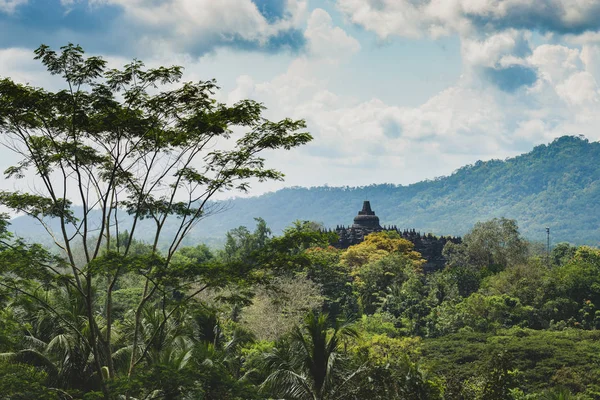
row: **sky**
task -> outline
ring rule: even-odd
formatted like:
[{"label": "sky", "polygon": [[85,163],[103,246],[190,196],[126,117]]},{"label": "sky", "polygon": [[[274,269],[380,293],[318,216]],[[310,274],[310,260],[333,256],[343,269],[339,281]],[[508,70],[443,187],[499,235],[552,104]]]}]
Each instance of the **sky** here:
[{"label": "sky", "polygon": [[[377,183],[407,184],[450,174],[460,167],[476,161],[512,157],[563,135],[584,135],[592,141],[600,140],[600,0],[0,0],[0,76],[51,89],[61,89],[59,80],[49,75],[33,57],[33,50],[43,43],[57,48],[70,42],[81,45],[89,55],[100,55],[117,67],[137,57],[149,66],[183,65],[185,81],[216,79],[221,88],[217,99],[230,104],[247,97],[264,103],[268,119],[304,119],[314,139],[309,145],[287,152],[267,153],[267,164],[286,173],[286,181],[253,185],[250,195],[289,186],[359,186]],[[0,149],[0,168],[11,162],[7,149]]]}]

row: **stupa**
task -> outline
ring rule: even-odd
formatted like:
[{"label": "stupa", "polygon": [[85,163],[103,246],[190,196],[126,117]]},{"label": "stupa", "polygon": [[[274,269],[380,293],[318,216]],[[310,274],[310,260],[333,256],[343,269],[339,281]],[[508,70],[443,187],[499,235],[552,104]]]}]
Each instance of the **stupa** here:
[{"label": "stupa", "polygon": [[435,270],[443,267],[445,262],[442,252],[443,248],[448,241],[460,243],[462,238],[458,237],[443,236],[439,237],[431,234],[422,234],[414,229],[399,230],[395,225],[385,226],[380,226],[380,220],[371,207],[370,201],[364,200],[362,208],[354,218],[353,224],[349,226],[338,225],[335,230],[340,240],[334,246],[343,249],[361,243],[368,234],[383,231],[395,231],[403,238],[412,242],[415,250],[421,253],[423,257],[427,262],[425,266],[425,270]]}]

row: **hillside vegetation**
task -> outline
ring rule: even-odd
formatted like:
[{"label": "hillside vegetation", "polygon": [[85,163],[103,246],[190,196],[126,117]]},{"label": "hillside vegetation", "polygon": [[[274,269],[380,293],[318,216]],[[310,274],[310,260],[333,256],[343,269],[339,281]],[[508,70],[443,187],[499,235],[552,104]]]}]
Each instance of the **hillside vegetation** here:
[{"label": "hillside vegetation", "polygon": [[[379,185],[357,188],[318,187],[314,188],[291,188],[251,199],[240,199],[233,202],[231,210],[219,217],[219,224],[224,227],[229,222],[248,220],[254,216],[262,216],[276,232],[296,219],[319,221],[330,227],[350,223],[367,196],[383,223],[441,234],[463,235],[474,223],[495,217],[516,218],[524,235],[531,240],[545,240],[545,227],[550,226],[554,242],[565,241],[582,244],[597,244],[600,236],[600,143],[592,142],[580,137],[564,136],[547,145],[536,146],[531,152],[505,161],[493,160],[463,167],[450,176],[405,186]],[[205,228],[218,231],[220,227],[213,221],[206,221]]]},{"label": "hillside vegetation", "polygon": [[[274,232],[280,232],[296,220],[312,220],[333,228],[339,224],[351,224],[364,199],[368,198],[383,224],[396,224],[400,229],[411,228],[440,235],[462,235],[477,222],[496,217],[504,217],[517,220],[524,236],[533,241],[545,241],[545,227],[551,227],[552,243],[564,242],[597,245],[600,237],[600,143],[575,136],[564,136],[547,145],[536,146],[531,152],[506,160],[481,161],[461,168],[449,176],[404,186],[386,184],[363,187],[338,187],[288,188],[256,197],[236,199],[226,202],[227,210],[206,219],[187,239],[189,244],[200,241],[211,243],[222,238],[227,231],[241,225],[252,225],[255,217],[263,217]],[[22,217],[14,220],[11,229],[22,235],[38,240],[44,234],[34,221]]]}]

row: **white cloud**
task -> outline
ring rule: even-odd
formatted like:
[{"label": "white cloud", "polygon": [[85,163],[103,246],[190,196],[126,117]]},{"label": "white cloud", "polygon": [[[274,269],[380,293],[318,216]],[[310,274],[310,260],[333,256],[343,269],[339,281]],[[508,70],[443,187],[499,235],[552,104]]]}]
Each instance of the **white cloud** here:
[{"label": "white cloud", "polygon": [[348,15],[354,23],[361,25],[367,29],[375,32],[380,38],[386,38],[391,35],[396,35],[408,37],[420,37],[423,33],[423,10],[412,2],[404,0],[394,1],[379,0],[375,1],[353,0],[338,0],[337,4],[341,11]]},{"label": "white cloud", "polygon": [[480,32],[493,32],[509,28],[578,35],[590,31],[599,31],[600,2],[592,0],[337,0],[338,8],[354,22],[375,33],[382,39],[394,35],[408,37],[437,36],[455,33]]},{"label": "white cloud", "polygon": [[[271,81],[250,85],[247,78],[241,79],[237,90],[242,88],[270,106],[273,115],[307,119],[309,128],[316,141],[299,151],[303,156],[297,159],[288,157],[271,159],[289,174],[286,184],[305,185],[328,183],[334,185],[360,185],[381,182],[406,183],[441,175],[477,159],[507,154],[503,136],[507,133],[506,119],[492,94],[459,85],[442,92],[420,107],[406,108],[389,105],[377,99],[359,102],[349,100],[335,95],[324,88],[318,79],[310,80],[307,76],[299,77],[289,71]],[[309,172],[314,166],[318,166],[313,173]],[[291,95],[282,96],[283,92]]]},{"label": "white cloud", "polygon": [[[338,0],[339,7],[355,22],[375,31],[382,39],[392,35],[410,36],[437,35],[458,32],[461,36],[462,78],[417,107],[403,107],[375,98],[354,99],[333,91],[328,83],[346,61],[360,50],[359,42],[334,23],[327,11],[316,9],[306,16],[306,1],[289,1],[289,17],[269,22],[249,0],[172,0],[157,2],[138,0],[108,0],[124,7],[128,21],[144,26],[145,43],[160,42],[166,51],[154,61],[159,64],[173,63],[186,65],[185,79],[207,78],[207,58],[213,58],[213,68],[225,56],[218,51],[204,59],[180,55],[197,41],[209,40],[217,35],[223,41],[237,36],[250,41],[264,41],[291,27],[299,28],[305,23],[306,50],[269,77],[258,77],[251,67],[236,73],[236,86],[219,97],[229,103],[246,98],[262,101],[269,109],[266,115],[270,120],[286,117],[305,118],[316,141],[292,152],[269,154],[269,162],[289,175],[284,185],[359,185],[377,182],[408,183],[445,174],[477,159],[503,158],[529,150],[533,144],[544,143],[564,134],[585,134],[591,139],[600,139],[598,105],[600,74],[600,41],[573,48],[559,41],[538,45],[549,38],[532,36],[530,31],[509,22],[518,9],[531,13],[535,4],[555,17],[557,27],[582,26],[589,18],[583,11],[593,11],[592,2],[572,1],[575,11],[555,12],[543,7],[563,3],[558,0],[430,0]],[[20,81],[42,85],[41,70],[29,50],[9,49],[0,51],[0,75],[9,75]],[[493,30],[473,25],[472,14],[490,19]],[[531,80],[506,88],[520,73],[529,74]],[[278,187],[269,183],[262,191]],[[231,56],[229,63],[242,59]],[[371,76],[356,79],[377,79]]]},{"label": "white cloud", "polygon": [[549,128],[545,122],[540,119],[530,119],[528,120],[519,121],[516,128],[514,132],[514,136],[519,139],[522,139],[531,142],[538,142],[540,138],[544,138],[549,130]]},{"label": "white cloud", "polygon": [[[586,45],[581,50],[558,44],[533,46],[529,32],[509,29],[483,37],[462,37],[462,49],[464,73],[460,80],[417,107],[400,107],[375,99],[359,101],[337,95],[327,90],[327,81],[322,73],[323,63],[317,58],[301,57],[293,61],[286,72],[269,81],[257,82],[247,77],[240,78],[235,96],[253,96],[271,106],[272,115],[306,118],[316,141],[292,157],[272,158],[289,173],[286,184],[299,185],[324,184],[339,185],[359,185],[377,182],[408,183],[445,174],[461,166],[479,159],[502,158],[528,151],[533,146],[566,134],[583,134],[593,140],[600,139],[600,115],[597,111],[599,91],[596,77],[600,70],[600,47]],[[519,66],[535,73],[536,80],[510,92],[481,79],[481,71],[487,69],[515,73],[509,68]],[[318,53],[324,54],[328,51],[326,46]]]},{"label": "white cloud", "polygon": [[598,102],[598,86],[593,76],[588,72],[582,71],[572,75],[556,87],[557,93],[570,104],[576,106],[580,106]]},{"label": "white cloud", "polygon": [[58,79],[46,79],[51,76],[49,75],[39,61],[34,60],[34,55],[31,50],[19,48],[7,48],[5,49],[0,49],[0,77],[9,77],[13,80],[20,83],[29,83],[35,86],[41,86],[47,83],[50,84]]},{"label": "white cloud", "polygon": [[[393,110],[381,126],[390,126],[404,138],[416,141],[425,140],[446,153],[462,153],[473,155],[503,157],[518,148],[525,151],[524,143],[537,144],[561,135],[583,133],[593,139],[599,137],[597,112],[600,75],[600,2],[594,0],[337,0],[338,7],[349,20],[373,32],[381,39],[397,36],[412,38],[459,34],[464,72],[459,82],[433,97],[420,107]],[[584,46],[575,49],[559,43],[565,42]],[[544,39],[556,43],[535,45]],[[544,35],[532,39],[534,30]]]},{"label": "white cloud", "polygon": [[315,9],[311,14],[308,20],[308,25],[304,35],[308,41],[308,47],[311,54],[317,57],[326,58],[339,59],[355,53],[360,50],[360,45],[357,40],[347,34],[344,30],[339,27],[334,27],[330,16],[324,9]]},{"label": "white cloud", "polygon": [[218,45],[252,43],[264,46],[271,40],[279,40],[278,36],[298,27],[306,20],[306,0],[286,0],[285,15],[270,22],[251,0],[168,0],[164,1],[144,0],[97,0],[95,1],[121,6],[124,11],[124,20],[128,23],[138,26],[142,32],[136,40],[144,46],[167,52],[175,53],[185,51],[201,53]]},{"label": "white cloud", "polygon": [[331,102],[332,93],[321,90],[325,85],[327,77],[334,72],[340,62],[355,53],[361,48],[357,40],[338,27],[333,26],[332,20],[329,14],[321,9],[315,9],[311,14],[304,34],[307,39],[307,53],[299,56],[290,63],[286,72],[275,77],[269,82],[256,83],[249,75],[238,76],[236,88],[228,96],[228,103],[232,103],[241,99],[256,96],[266,96],[275,100],[279,107],[287,112],[297,113],[296,105],[315,100],[319,102]]},{"label": "white cloud", "polygon": [[529,59],[532,65],[536,66],[544,78],[552,82],[562,82],[569,76],[575,72],[581,70],[582,65],[582,61],[579,50],[560,45],[554,45],[544,44],[535,48]]},{"label": "white cloud", "polygon": [[500,65],[506,66],[520,61],[514,57],[515,53],[522,54],[528,50],[527,39],[526,35],[521,32],[514,30],[510,30],[489,36],[483,39],[468,37],[462,39],[461,46],[461,50],[463,62],[468,66],[493,67]]},{"label": "white cloud", "polygon": [[584,45],[581,51],[581,59],[585,66],[585,70],[593,76],[597,82],[600,82],[600,45]]},{"label": "white cloud", "polygon": [[28,0],[0,0],[0,12],[2,12],[10,14],[12,13],[20,6],[28,3]]}]

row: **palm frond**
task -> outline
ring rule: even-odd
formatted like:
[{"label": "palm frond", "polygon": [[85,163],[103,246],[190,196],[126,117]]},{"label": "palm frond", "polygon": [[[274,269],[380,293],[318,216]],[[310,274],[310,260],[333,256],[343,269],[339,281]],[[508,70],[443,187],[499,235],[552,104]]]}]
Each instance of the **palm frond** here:
[{"label": "palm frond", "polygon": [[42,353],[35,350],[27,349],[16,352],[10,353],[4,353],[0,354],[0,360],[17,363],[29,365],[45,369],[49,375],[58,375],[58,369],[52,361]]},{"label": "palm frond", "polygon": [[42,340],[33,336],[29,335],[27,335],[23,337],[24,344],[25,343],[34,348],[38,350],[45,350],[48,344]]}]

